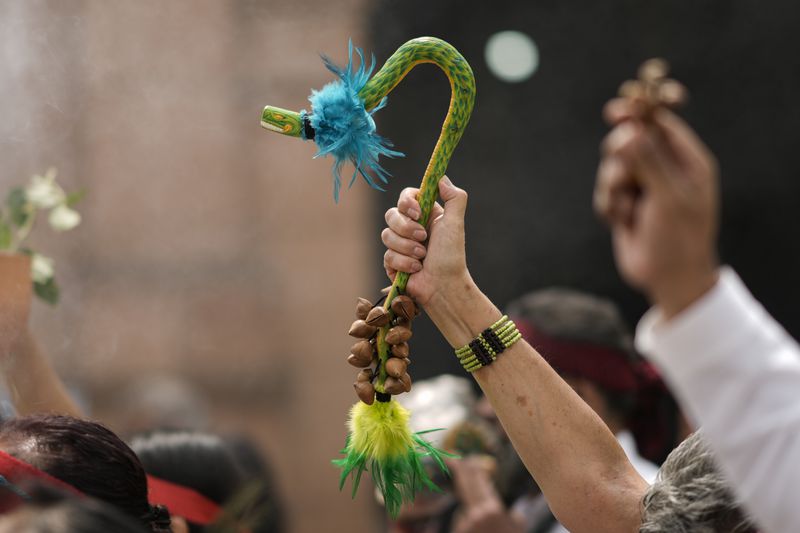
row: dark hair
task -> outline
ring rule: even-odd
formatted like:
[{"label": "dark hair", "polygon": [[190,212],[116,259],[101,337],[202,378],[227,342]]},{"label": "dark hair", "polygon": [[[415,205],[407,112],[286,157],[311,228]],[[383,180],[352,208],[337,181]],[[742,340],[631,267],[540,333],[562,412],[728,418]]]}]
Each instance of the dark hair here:
[{"label": "dark hair", "polygon": [[[273,512],[277,502],[263,496],[268,486],[257,479],[258,486],[252,486],[253,476],[246,472],[229,442],[217,435],[192,431],[174,430],[158,430],[134,436],[131,440],[131,445],[149,474],[194,490],[233,513],[232,520],[257,532],[277,530],[266,529],[276,522],[277,515]],[[191,533],[199,533],[205,530],[202,526],[187,521]],[[242,502],[236,500],[244,498],[250,501]],[[239,505],[233,510],[234,501]],[[249,487],[254,489],[248,494]]]},{"label": "dark hair", "polygon": [[142,533],[147,531],[141,523],[113,506],[89,497],[80,497],[62,492],[53,488],[40,485],[25,484],[20,487],[30,498],[12,512],[0,517],[0,533]]},{"label": "dark hair", "polygon": [[72,486],[85,494],[111,504],[148,525],[152,531],[169,531],[169,515],[164,508],[154,508],[149,505],[146,475],[141,463],[133,451],[109,429],[99,423],[60,415],[32,415],[8,420],[0,423],[0,449],[21,460]]},{"label": "dark hair", "polygon": [[259,491],[257,500],[254,504],[259,516],[249,524],[252,533],[281,533],[286,531],[286,521],[282,498],[271,465],[252,440],[242,435],[226,436],[225,441],[232,451],[237,461],[242,467],[248,482],[251,486],[255,483]]}]

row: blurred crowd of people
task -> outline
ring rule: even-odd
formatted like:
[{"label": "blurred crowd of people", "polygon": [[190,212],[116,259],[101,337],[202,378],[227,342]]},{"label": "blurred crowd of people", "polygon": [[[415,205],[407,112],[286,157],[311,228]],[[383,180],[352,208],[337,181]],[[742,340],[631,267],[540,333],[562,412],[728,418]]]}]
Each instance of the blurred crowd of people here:
[{"label": "blurred crowd of people", "polygon": [[120,391],[120,424],[127,429],[124,440],[100,422],[89,420],[80,405],[71,396],[27,325],[31,290],[19,305],[4,306],[0,318],[7,333],[9,324],[18,324],[18,329],[2,338],[2,371],[14,410],[0,422],[0,531],[33,533],[60,532],[160,531],[181,533],[206,531],[279,533],[286,530],[283,506],[270,464],[255,444],[245,435],[219,433],[209,430],[204,398],[182,380],[164,375],[132,380],[127,390]]},{"label": "blurred crowd of people", "polygon": [[[605,111],[612,130],[604,142],[594,201],[596,210],[610,225],[618,268],[625,281],[644,292],[653,305],[633,336],[612,301],[567,288],[550,288],[526,294],[503,307],[524,338],[473,374],[481,393],[468,377],[444,376],[417,384],[413,393],[399,400],[412,408],[418,427],[448,427],[433,437],[439,446],[459,455],[449,461],[450,479],[430,470],[442,492],[425,492],[385,525],[392,533],[552,533],[562,531],[720,532],[797,531],[800,515],[793,501],[800,411],[800,349],[751,296],[733,271],[719,265],[715,249],[719,206],[716,164],[710,152],[682,120],[665,108],[647,109],[634,96],[611,101]],[[247,438],[199,430],[201,416],[190,408],[158,409],[174,414],[122,439],[102,424],[89,420],[67,392],[28,328],[29,298],[16,306],[3,305],[0,349],[4,374],[17,415],[0,422],[0,532],[191,531],[284,532],[281,500],[268,463]],[[404,190],[396,207],[386,213],[386,273],[413,272],[407,288],[455,349],[468,343],[503,314],[474,283],[466,266],[463,224],[468,195],[444,177],[430,227],[421,227],[415,189]]]}]

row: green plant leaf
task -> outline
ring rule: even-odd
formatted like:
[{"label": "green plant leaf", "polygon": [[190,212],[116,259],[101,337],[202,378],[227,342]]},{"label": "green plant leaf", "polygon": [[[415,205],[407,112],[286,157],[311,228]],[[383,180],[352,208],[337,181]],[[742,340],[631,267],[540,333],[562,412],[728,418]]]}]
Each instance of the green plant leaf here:
[{"label": "green plant leaf", "polygon": [[57,304],[59,300],[60,292],[54,278],[50,278],[47,282],[43,283],[34,282],[34,292],[43,301],[51,305]]},{"label": "green plant leaf", "polygon": [[24,188],[18,187],[10,191],[7,199],[7,203],[10,213],[10,217],[13,223],[18,226],[24,226],[32,214],[28,204]]},{"label": "green plant leaf", "polygon": [[12,240],[12,234],[11,229],[7,223],[5,222],[4,218],[0,217],[0,250],[4,250],[10,248]]},{"label": "green plant leaf", "polygon": [[80,190],[70,193],[66,197],[65,203],[68,207],[72,207],[79,202],[85,197],[87,193],[87,189],[80,189]]}]

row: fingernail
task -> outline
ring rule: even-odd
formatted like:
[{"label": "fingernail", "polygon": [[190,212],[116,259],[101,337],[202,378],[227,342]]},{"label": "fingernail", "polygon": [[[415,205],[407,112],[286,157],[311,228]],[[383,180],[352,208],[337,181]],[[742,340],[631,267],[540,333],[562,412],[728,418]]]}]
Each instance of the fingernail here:
[{"label": "fingernail", "polygon": [[414,256],[418,258],[423,258],[425,254],[425,249],[421,247],[415,247],[413,253]]},{"label": "fingernail", "polygon": [[423,241],[426,239],[427,235],[425,231],[420,229],[413,232],[413,238],[419,241]]},{"label": "fingernail", "polygon": [[411,265],[411,272],[414,273],[418,272],[420,271],[422,267],[421,263],[417,262],[413,262]]},{"label": "fingernail", "polygon": [[418,220],[420,216],[420,212],[416,208],[412,208],[408,210],[408,216],[414,220]]},{"label": "fingernail", "polygon": [[443,176],[440,181],[443,183],[447,186],[451,186],[453,185],[451,181],[447,176]]}]

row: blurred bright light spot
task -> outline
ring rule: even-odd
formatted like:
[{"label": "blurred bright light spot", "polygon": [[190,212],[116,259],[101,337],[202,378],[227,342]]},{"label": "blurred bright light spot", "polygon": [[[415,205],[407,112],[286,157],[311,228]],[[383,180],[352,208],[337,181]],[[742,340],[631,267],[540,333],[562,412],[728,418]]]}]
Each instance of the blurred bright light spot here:
[{"label": "blurred bright light spot", "polygon": [[539,51],[534,41],[526,34],[516,31],[501,31],[493,35],[488,39],[485,50],[485,58],[490,71],[501,80],[508,82],[520,82],[528,79],[535,73],[539,65]]}]

